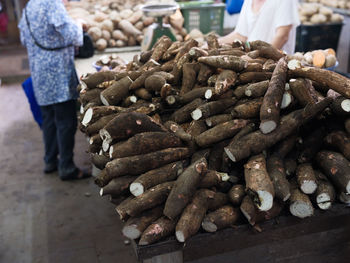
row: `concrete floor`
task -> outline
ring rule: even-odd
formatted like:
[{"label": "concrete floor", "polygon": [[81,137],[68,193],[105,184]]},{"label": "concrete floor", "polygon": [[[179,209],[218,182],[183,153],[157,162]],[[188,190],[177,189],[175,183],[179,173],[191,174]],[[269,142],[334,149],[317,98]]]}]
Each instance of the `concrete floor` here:
[{"label": "concrete floor", "polygon": [[[98,196],[99,189],[94,184],[92,179],[72,182],[61,182],[56,173],[48,175],[43,175],[43,146],[41,138],[41,132],[33,119],[25,96],[19,84],[13,84],[0,87],[0,96],[3,100],[0,104],[0,206],[0,262],[4,263],[49,262],[59,263],[80,262],[88,263],[103,262],[107,263],[118,262],[137,262],[131,245],[125,246],[123,241],[125,240],[121,233],[121,223],[112,204]],[[87,145],[86,140],[81,133],[77,132],[76,138],[75,159],[78,166],[84,168],[89,168],[89,161],[88,156],[85,152]]]}]

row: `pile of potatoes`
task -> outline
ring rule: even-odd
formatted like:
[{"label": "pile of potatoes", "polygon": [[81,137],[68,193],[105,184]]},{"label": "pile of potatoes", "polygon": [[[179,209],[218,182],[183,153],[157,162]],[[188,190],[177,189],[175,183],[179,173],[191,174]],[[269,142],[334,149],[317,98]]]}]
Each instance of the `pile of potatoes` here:
[{"label": "pile of potatoes", "polygon": [[350,9],[350,1],[346,0],[308,0],[304,2],[315,3],[320,3],[326,6],[332,7],[335,8],[346,9]]},{"label": "pile of potatoes", "polygon": [[307,25],[317,24],[332,23],[342,23],[344,19],[342,15],[335,13],[329,8],[319,3],[302,3],[299,7],[299,14],[301,23]]},{"label": "pile of potatoes", "polygon": [[[143,0],[82,0],[78,2],[69,2],[65,5],[70,16],[74,19],[82,19],[86,21],[87,32],[91,37],[97,50],[102,51],[108,47],[115,47],[136,46],[140,45],[148,27],[154,22],[154,18],[145,16],[140,8],[147,1]],[[177,40],[182,41],[187,34],[186,30],[182,26],[175,30]],[[167,17],[165,17],[166,22],[172,22],[172,20]]]},{"label": "pile of potatoes", "polygon": [[331,48],[323,50],[317,50],[304,53],[298,52],[290,56],[289,55],[289,60],[294,59],[300,60],[302,64],[306,66],[312,66],[320,68],[329,68],[335,66],[337,61],[336,55],[335,51]]}]

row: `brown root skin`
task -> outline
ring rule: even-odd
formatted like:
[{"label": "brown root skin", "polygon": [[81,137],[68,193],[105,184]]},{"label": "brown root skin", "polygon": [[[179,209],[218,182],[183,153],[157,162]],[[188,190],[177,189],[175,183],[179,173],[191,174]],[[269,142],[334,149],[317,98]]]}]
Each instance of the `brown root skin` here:
[{"label": "brown root skin", "polygon": [[210,188],[215,186],[224,181],[226,181],[230,178],[229,177],[227,173],[223,173],[212,170],[208,170],[208,171],[204,177],[202,179],[200,183],[199,188]]},{"label": "brown root skin", "polygon": [[339,93],[347,98],[350,98],[350,80],[347,78],[335,72],[313,67],[300,67],[302,68],[288,69],[290,74],[295,77],[300,77],[307,78],[314,81],[318,82],[322,86],[327,87]]},{"label": "brown root skin", "polygon": [[172,190],[165,204],[164,212],[163,210],[164,215],[171,219],[174,219],[181,214],[183,210],[190,201],[201,180],[205,175],[207,171],[207,162],[203,157],[197,161],[186,168],[182,174],[178,177]]},{"label": "brown root skin", "polygon": [[179,147],[183,146],[182,142],[178,137],[171,133],[161,132],[146,132],[140,133],[135,135],[126,141],[120,142],[114,145],[112,145],[109,153],[111,159],[113,159],[143,154],[160,150],[167,148],[175,147]]},{"label": "brown root skin", "polygon": [[263,65],[259,63],[255,63],[249,62],[247,67],[246,69],[242,71],[242,73],[249,72],[262,72],[263,70]]},{"label": "brown root skin", "polygon": [[182,68],[182,84],[180,92],[180,96],[181,94],[182,96],[192,90],[195,84],[198,72],[200,67],[198,63],[185,63]]},{"label": "brown root skin", "polygon": [[164,125],[168,130],[172,132],[182,140],[188,142],[192,140],[192,136],[183,129],[180,125],[175,122],[171,121],[167,121]]},{"label": "brown root skin", "polygon": [[246,72],[239,75],[239,82],[240,84],[244,84],[258,82],[266,80],[270,80],[272,76],[272,73],[270,72]]},{"label": "brown root skin", "polygon": [[213,211],[229,203],[228,197],[227,194],[220,192],[216,192],[213,198],[208,200],[208,210]]},{"label": "brown root skin", "polygon": [[113,140],[118,141],[123,140],[129,138],[138,133],[154,131],[155,132],[164,132],[167,130],[163,126],[157,123],[150,117],[144,114],[136,112],[131,112],[129,113],[122,113],[118,115],[107,124],[100,132],[101,138],[109,143]]},{"label": "brown root skin", "polygon": [[248,162],[244,166],[244,174],[246,183],[246,187],[250,192],[254,193],[254,202],[258,208],[262,211],[266,211],[272,208],[273,203],[273,199],[275,195],[275,193],[272,181],[270,179],[266,169],[266,163],[265,158],[262,154],[255,156],[251,157]]},{"label": "brown root skin", "polygon": [[235,72],[239,72],[243,70],[248,66],[248,62],[247,61],[235,56],[225,55],[221,55],[217,56],[213,56],[203,57],[198,58],[198,62],[203,63],[204,63],[209,66],[211,66],[217,68],[229,69],[235,71]]},{"label": "brown root skin", "polygon": [[204,219],[203,218],[202,226],[205,231],[210,232],[215,232],[218,230],[230,227],[232,227],[240,217],[240,213],[238,209],[233,207],[229,205],[226,205],[206,215]]},{"label": "brown root skin", "polygon": [[171,116],[171,120],[172,120],[179,124],[183,123],[190,120],[191,118],[191,112],[205,102],[202,99],[198,98],[185,105],[181,108],[175,111]]},{"label": "brown root skin", "polygon": [[290,185],[286,177],[286,176],[283,159],[278,155],[275,154],[267,159],[267,168],[268,174],[274,186],[275,193],[276,197],[285,202],[289,199],[290,195]]},{"label": "brown root skin", "polygon": [[130,157],[119,158],[111,161],[106,165],[106,173],[103,177],[99,175],[95,180],[95,183],[101,187],[107,184],[111,180],[118,177],[129,174],[130,175],[138,175],[153,169],[160,167],[169,163],[177,161],[189,157],[191,151],[187,148],[179,147],[177,148],[170,148],[146,154],[138,155]]},{"label": "brown root skin", "polygon": [[303,193],[307,194],[311,194],[315,192],[317,187],[316,178],[312,167],[310,163],[306,163],[298,166],[296,172],[297,176],[297,180],[299,187]]},{"label": "brown root skin", "polygon": [[149,94],[149,91],[144,88],[140,88],[134,91],[134,92],[136,96],[144,100],[151,100],[152,96],[150,92]]},{"label": "brown root skin", "polygon": [[116,72],[110,71],[102,71],[94,73],[82,78],[81,80],[83,88],[92,89],[103,82],[107,81],[114,80],[117,74]]},{"label": "brown root skin", "polygon": [[151,170],[137,177],[130,185],[130,191],[134,196],[138,196],[144,193],[148,189],[159,184],[175,180],[178,176],[183,170],[183,164],[180,160],[179,162],[172,163],[153,170]]},{"label": "brown root skin", "polygon": [[341,131],[336,131],[326,135],[328,136],[324,139],[326,143],[326,144],[336,149],[341,153],[349,160],[350,158],[350,140],[345,132]]},{"label": "brown root skin", "polygon": [[245,93],[244,91],[245,96],[249,97],[256,98],[263,96],[264,96],[268,88],[269,84],[269,80],[264,80],[266,81],[263,81],[248,85],[245,89]]},{"label": "brown root skin", "polygon": [[166,182],[153,187],[144,192],[142,195],[135,197],[128,201],[128,202],[125,206],[125,210],[128,215],[133,217],[134,216],[141,214],[145,210],[153,208],[164,203],[166,200],[174,184],[174,182]]},{"label": "brown root skin", "polygon": [[100,190],[100,196],[110,195],[115,196],[119,196],[128,193],[129,185],[138,177],[136,176],[127,176],[129,175],[118,178],[116,178],[112,180],[105,186]]},{"label": "brown root skin", "polygon": [[201,105],[192,112],[191,115],[192,119],[196,120],[203,119],[222,112],[228,108],[234,105],[237,101],[235,98],[227,98],[229,99],[224,99],[216,101],[208,102]]},{"label": "brown root skin", "polygon": [[195,140],[198,145],[202,147],[206,147],[225,139],[232,137],[237,133],[244,127],[249,123],[249,121],[240,119],[236,119],[236,120],[229,121],[218,125],[206,131],[195,137]]},{"label": "brown root skin", "polygon": [[106,165],[110,160],[109,158],[103,155],[96,154],[92,154],[91,157],[91,161],[98,169],[102,170],[104,169]]},{"label": "brown root skin", "polygon": [[172,42],[170,38],[166,36],[162,36],[158,42],[157,46],[154,49],[152,54],[150,58],[158,62],[162,58],[164,54],[167,50],[172,44]]},{"label": "brown root skin", "polygon": [[145,245],[149,245],[154,243],[160,240],[173,234],[174,233],[177,221],[172,220],[167,218],[163,216],[147,227],[147,229],[143,232],[139,242],[138,245],[142,246]]},{"label": "brown root skin", "polygon": [[304,148],[300,153],[298,157],[298,162],[300,163],[304,163],[311,162],[320,149],[322,148],[325,136],[327,135],[327,131],[324,127],[320,127],[320,128],[313,131],[303,140],[303,146]]},{"label": "brown root skin", "polygon": [[314,105],[309,105],[303,109],[295,111],[283,117],[280,122],[276,130],[268,134],[263,134],[260,130],[249,134],[243,137],[239,141],[229,145],[224,149],[229,158],[234,162],[236,162],[255,154],[261,153],[264,150],[272,146],[279,141],[287,137],[295,131],[299,127],[317,115],[321,112],[331,103],[331,99],[325,98],[324,100]]},{"label": "brown root skin", "polygon": [[215,93],[218,95],[220,95],[224,93],[229,89],[231,85],[235,84],[235,83],[237,79],[237,75],[234,71],[230,70],[224,70],[219,74],[215,84]]},{"label": "brown root skin", "polygon": [[101,100],[103,104],[107,106],[112,105],[117,105],[121,101],[128,96],[129,92],[129,88],[133,81],[128,77],[126,77],[122,79],[117,81],[112,85],[106,89],[101,92],[100,97]]},{"label": "brown root skin", "polygon": [[272,132],[277,126],[279,122],[280,116],[280,109],[286,82],[287,72],[287,64],[285,59],[281,58],[278,63],[274,71],[270,83],[269,81],[269,86],[264,96],[263,102],[260,109],[260,118],[261,122],[260,126],[260,130],[265,134]]},{"label": "brown root skin", "polygon": [[317,103],[318,100],[316,92],[312,85],[312,81],[305,79],[292,79],[289,81],[289,85],[291,89],[293,95],[298,101],[300,105],[305,106],[308,104],[313,104]]},{"label": "brown root skin", "polygon": [[162,216],[162,206],[159,206],[147,211],[146,211],[138,217],[130,218],[123,227],[122,232],[124,236],[131,239],[135,239],[139,238],[146,228],[156,220]]},{"label": "brown root skin", "polygon": [[158,75],[151,75],[145,79],[145,83],[144,85],[146,89],[147,90],[151,92],[160,92],[162,88],[166,83],[166,81],[162,76]]},{"label": "brown root skin", "polygon": [[263,98],[257,98],[255,99],[246,101],[246,102],[236,106],[232,109],[231,114],[232,118],[239,118],[246,119],[257,118],[259,115],[260,109],[263,102]]},{"label": "brown root skin", "polygon": [[176,226],[175,233],[176,237],[179,242],[184,242],[190,237],[196,234],[198,231],[208,208],[208,199],[212,199],[215,195],[215,192],[211,191],[207,189],[199,189],[195,194],[191,203],[188,204],[184,210]]},{"label": "brown root skin", "polygon": [[346,98],[342,96],[337,96],[339,97],[336,97],[331,105],[332,112],[340,116],[346,116],[350,115],[350,99]]},{"label": "brown root skin", "polygon": [[232,120],[232,118],[231,114],[219,114],[221,115],[216,115],[206,118],[206,120],[205,121],[208,127],[213,127],[219,124]]},{"label": "brown root skin", "polygon": [[80,99],[82,104],[85,105],[89,103],[93,103],[97,105],[101,105],[102,103],[99,96],[101,93],[101,89],[92,89],[88,90],[84,90],[80,92]]},{"label": "brown root skin", "polygon": [[325,210],[330,209],[332,205],[335,200],[336,194],[334,187],[329,181],[325,175],[318,171],[315,171],[315,175],[317,180],[317,189],[315,194],[314,197],[317,204],[320,209]]},{"label": "brown root skin", "polygon": [[228,193],[228,197],[230,202],[235,206],[240,206],[241,203],[243,199],[246,194],[245,191],[245,187],[242,185],[238,184],[233,186]]},{"label": "brown root skin", "polygon": [[322,169],[325,174],[337,189],[337,190],[345,193],[350,194],[350,162],[341,154],[336,152],[328,151],[322,151],[317,154],[316,159],[317,162]]}]

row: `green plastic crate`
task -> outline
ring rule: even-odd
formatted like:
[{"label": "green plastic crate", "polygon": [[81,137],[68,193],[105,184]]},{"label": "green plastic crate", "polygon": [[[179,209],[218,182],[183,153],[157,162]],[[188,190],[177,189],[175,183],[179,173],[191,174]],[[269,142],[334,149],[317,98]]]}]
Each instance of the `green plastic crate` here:
[{"label": "green plastic crate", "polygon": [[221,3],[214,3],[211,1],[193,1],[189,2],[180,2],[179,5],[182,13],[184,17],[184,26],[189,33],[193,29],[198,29],[205,34],[214,31],[220,35],[224,34],[223,33],[223,26],[224,18],[225,4]]}]

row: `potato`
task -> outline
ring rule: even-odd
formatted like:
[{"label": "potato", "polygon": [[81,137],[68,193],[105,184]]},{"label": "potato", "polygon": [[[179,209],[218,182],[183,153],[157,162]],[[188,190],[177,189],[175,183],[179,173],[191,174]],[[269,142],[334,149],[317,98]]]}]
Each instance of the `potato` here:
[{"label": "potato", "polygon": [[176,40],[182,42],[184,40],[182,36],[183,35],[177,34],[176,35]]},{"label": "potato", "polygon": [[104,20],[101,24],[101,28],[102,30],[106,30],[110,32],[111,33],[112,33],[114,29],[114,25],[112,21],[108,19]]},{"label": "potato", "polygon": [[123,19],[121,18],[119,13],[118,12],[113,10],[109,15],[109,19],[113,22],[115,28],[116,27],[117,27],[119,22]]},{"label": "potato", "polygon": [[129,46],[136,46],[137,43],[135,37],[131,36],[129,36],[127,44]]},{"label": "potato", "polygon": [[128,37],[120,30],[114,30],[112,34],[113,39],[117,40],[121,40],[126,42],[128,41]]},{"label": "potato", "polygon": [[106,19],[108,19],[108,16],[102,12],[98,11],[97,10],[94,16],[94,20],[98,22],[102,22]]},{"label": "potato", "polygon": [[335,56],[333,55],[328,55],[326,56],[325,67],[327,68],[335,66],[337,60]]},{"label": "potato", "polygon": [[304,59],[306,62],[307,63],[310,65],[312,65],[313,61],[313,57],[311,52],[306,52],[304,55]]},{"label": "potato", "polygon": [[133,14],[134,13],[133,11],[129,9],[124,9],[126,10],[122,10],[120,13],[120,15],[122,19],[126,19],[130,18]]},{"label": "potato", "polygon": [[142,17],[143,16],[143,12],[140,10],[135,12],[134,12],[132,16],[126,19],[133,24],[134,24],[139,21]]},{"label": "potato", "polygon": [[333,23],[342,23],[344,20],[344,16],[341,15],[336,13],[333,13],[331,16],[330,21]]},{"label": "potato", "polygon": [[318,5],[316,4],[302,4],[300,10],[300,14],[303,16],[311,16],[317,13],[318,11]]},{"label": "potato", "polygon": [[331,9],[323,6],[322,5],[319,9],[319,13],[324,15],[327,16],[331,16],[333,12]]},{"label": "potato", "polygon": [[327,22],[327,17],[325,15],[321,14],[315,14],[311,16],[310,21],[313,24],[321,24]]},{"label": "potato", "polygon": [[111,47],[116,47],[116,40],[112,39],[111,38],[108,42],[108,46]]},{"label": "potato", "polygon": [[108,41],[111,39],[111,33],[110,32],[106,30],[102,30],[102,38]]},{"label": "potato", "polygon": [[90,35],[94,42],[95,41],[96,41],[102,37],[102,30],[101,32],[100,28],[96,27],[91,27],[90,29],[89,27],[88,34]]},{"label": "potato", "polygon": [[134,26],[139,30],[142,31],[144,27],[144,26],[142,21],[137,22]]},{"label": "potato", "polygon": [[147,27],[152,24],[153,24],[154,20],[154,19],[153,17],[149,17],[143,16],[142,20],[145,27]]},{"label": "potato", "polygon": [[296,52],[295,54],[291,56],[291,59],[296,59],[300,61],[304,60],[304,55],[300,52]]},{"label": "potato", "polygon": [[121,40],[117,40],[116,42],[116,46],[118,47],[122,47],[126,46],[126,43],[125,42]]},{"label": "potato", "polygon": [[105,39],[101,38],[97,40],[96,43],[96,49],[100,51],[104,51],[102,50],[106,49],[107,45],[107,41]]}]

